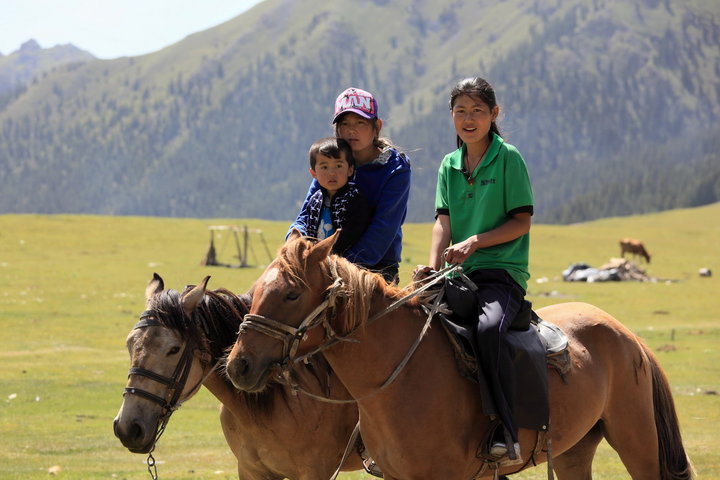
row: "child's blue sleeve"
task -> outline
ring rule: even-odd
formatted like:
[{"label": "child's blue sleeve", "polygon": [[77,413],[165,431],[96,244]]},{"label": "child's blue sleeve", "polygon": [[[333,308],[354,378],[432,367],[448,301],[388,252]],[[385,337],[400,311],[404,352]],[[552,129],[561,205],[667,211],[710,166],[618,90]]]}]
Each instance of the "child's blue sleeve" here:
[{"label": "child's blue sleeve", "polygon": [[286,241],[293,229],[298,229],[305,237],[307,234],[307,223],[308,211],[307,207],[310,199],[316,191],[318,191],[320,187],[318,181],[314,179],[311,183],[299,213],[295,221],[291,225],[288,230],[285,237]]}]

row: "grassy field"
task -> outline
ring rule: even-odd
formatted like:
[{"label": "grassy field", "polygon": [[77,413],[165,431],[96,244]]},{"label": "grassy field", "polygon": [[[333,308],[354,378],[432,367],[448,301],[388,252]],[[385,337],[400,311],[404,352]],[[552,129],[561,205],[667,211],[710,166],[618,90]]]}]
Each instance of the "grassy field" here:
[{"label": "grassy field", "polygon": [[[59,479],[146,479],[145,456],[128,453],[112,434],[112,421],[120,405],[129,362],[123,341],[143,308],[145,286],[155,271],[161,274],[170,288],[180,288],[212,274],[210,288],[225,287],[237,292],[245,291],[269,260],[258,234],[251,234],[250,268],[201,267],[200,263],[208,246],[208,225],[234,224],[262,230],[273,255],[284,235],[287,224],[255,220],[135,218],[127,217],[3,215],[0,224],[0,479],[45,479],[52,468]],[[569,226],[533,226],[529,296],[537,307],[564,301],[584,300],[606,309],[644,339],[655,350],[671,381],[687,450],[701,479],[720,478],[719,428],[720,424],[720,279],[720,203],[705,207],[644,216],[610,219]],[[224,441],[217,416],[218,402],[204,389],[174,415],[155,453],[161,479],[236,479],[234,459]],[[647,273],[662,280],[655,283],[563,283],[560,272],[575,261],[599,266],[619,254],[618,239],[626,235],[643,239],[653,257]],[[401,284],[406,284],[414,264],[426,262],[430,233],[430,224],[406,225]],[[624,479],[628,477],[614,452],[603,442],[595,462],[595,479]],[[234,238],[226,233],[215,237],[219,261],[236,263]],[[547,478],[543,466],[512,478],[529,479]],[[702,279],[697,272],[700,267],[714,268],[716,276]],[[372,478],[357,472],[340,476],[346,480]]]}]

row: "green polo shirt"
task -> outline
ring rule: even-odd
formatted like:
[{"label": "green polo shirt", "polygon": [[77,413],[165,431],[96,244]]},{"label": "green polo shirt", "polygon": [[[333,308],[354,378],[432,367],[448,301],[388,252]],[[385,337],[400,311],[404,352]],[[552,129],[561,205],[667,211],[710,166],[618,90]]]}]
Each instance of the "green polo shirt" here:
[{"label": "green polo shirt", "polygon": [[[533,195],[526,164],[517,149],[493,133],[493,139],[483,160],[473,172],[469,181],[462,172],[465,146],[445,156],[439,168],[435,207],[438,214],[444,214],[450,217],[452,243],[458,243],[473,235],[491,230],[506,222],[514,214],[524,212],[533,213]],[[505,269],[520,286],[527,290],[529,251],[529,233],[509,242],[477,250],[463,263],[463,272],[468,273],[478,269]]]}]

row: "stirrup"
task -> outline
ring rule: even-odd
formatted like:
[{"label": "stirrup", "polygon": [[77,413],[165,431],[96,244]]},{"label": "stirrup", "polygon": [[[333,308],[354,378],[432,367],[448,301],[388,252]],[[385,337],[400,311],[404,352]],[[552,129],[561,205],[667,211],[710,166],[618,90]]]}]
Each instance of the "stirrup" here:
[{"label": "stirrup", "polygon": [[521,454],[519,443],[516,442],[512,444],[510,449],[507,444],[500,442],[494,442],[489,451],[489,454],[493,457],[500,467],[519,465],[524,463]]},{"label": "stirrup", "polygon": [[480,450],[477,456],[483,459],[486,463],[496,466],[494,468],[517,465],[524,463],[521,454],[519,443],[513,442],[509,433],[497,418],[493,418],[485,434],[484,440],[481,444]]},{"label": "stirrup", "polygon": [[376,477],[380,478],[384,478],[383,472],[379,468],[374,460],[370,457],[362,458],[362,463],[364,468],[367,473]]}]

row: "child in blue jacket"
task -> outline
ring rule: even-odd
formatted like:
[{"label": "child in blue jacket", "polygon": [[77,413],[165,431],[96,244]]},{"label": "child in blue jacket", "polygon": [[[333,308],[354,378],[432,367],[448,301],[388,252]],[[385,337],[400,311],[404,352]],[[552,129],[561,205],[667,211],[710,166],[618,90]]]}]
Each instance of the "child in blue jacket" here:
[{"label": "child in blue jacket", "polygon": [[332,235],[339,229],[340,233],[333,247],[333,253],[342,255],[360,239],[371,219],[371,211],[364,196],[353,182],[349,181],[354,172],[354,161],[350,145],[341,138],[331,137],[319,140],[312,145],[309,151],[310,173],[320,186],[308,199],[303,210],[299,214],[293,226],[304,235],[322,240]]}]

